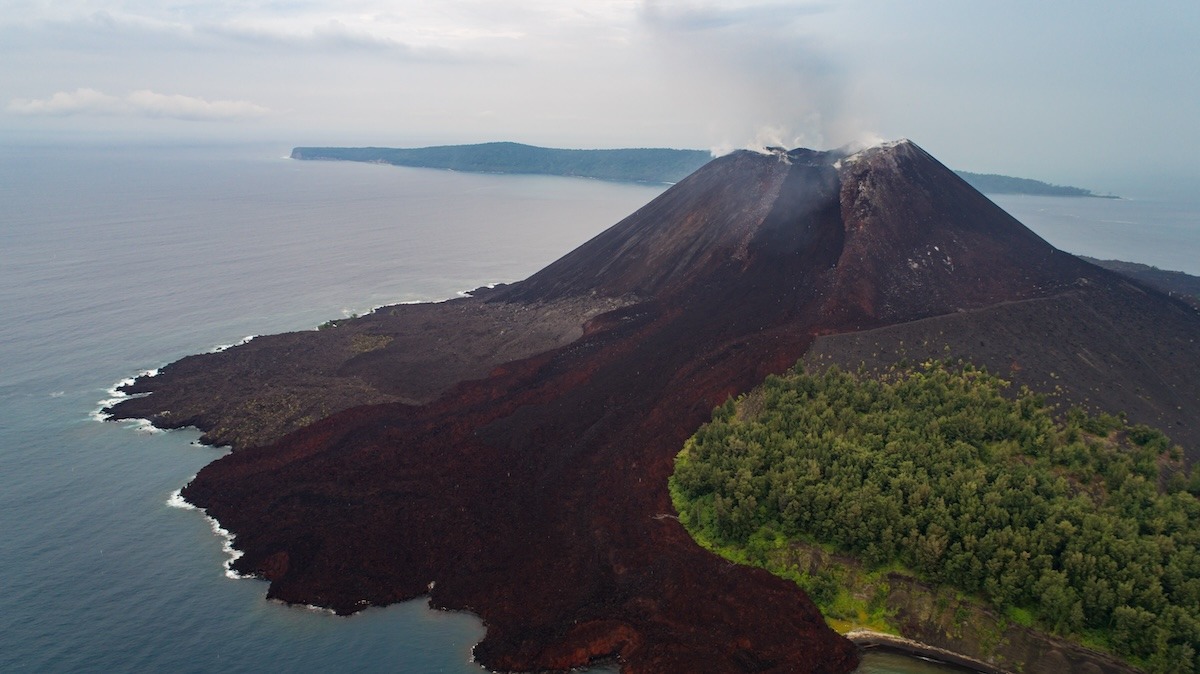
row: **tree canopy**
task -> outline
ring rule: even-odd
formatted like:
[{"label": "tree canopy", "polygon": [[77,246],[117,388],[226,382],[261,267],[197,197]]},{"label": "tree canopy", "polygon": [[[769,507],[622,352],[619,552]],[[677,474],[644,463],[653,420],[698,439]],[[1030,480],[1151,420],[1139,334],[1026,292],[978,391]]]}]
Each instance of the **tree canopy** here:
[{"label": "tree canopy", "polygon": [[[1040,629],[1100,645],[1152,671],[1197,671],[1200,628],[1200,504],[1193,492],[1197,483],[1184,473],[1180,451],[1159,431],[1105,413],[1095,417],[1073,409],[1057,419],[1043,397],[1025,389],[1012,393],[1009,383],[969,365],[926,364],[873,376],[831,368],[815,375],[798,371],[769,379],[752,393],[716,408],[711,422],[697,431],[678,456],[670,490],[682,520],[696,538],[753,553],[753,542],[780,538],[813,541],[855,556],[870,568],[901,567],[929,582],[952,586],[998,608],[1032,616]],[[750,554],[748,560],[768,566],[766,556]]]}]

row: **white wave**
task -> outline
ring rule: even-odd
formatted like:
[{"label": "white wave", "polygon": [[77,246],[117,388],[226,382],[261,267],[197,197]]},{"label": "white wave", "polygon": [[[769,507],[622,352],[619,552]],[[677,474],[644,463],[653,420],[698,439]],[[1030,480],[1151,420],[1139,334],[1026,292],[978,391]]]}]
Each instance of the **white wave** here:
[{"label": "white wave", "polygon": [[249,342],[256,338],[259,335],[248,335],[238,342],[229,344],[218,345],[210,349],[207,353],[218,353],[227,350],[236,346],[240,346]]},{"label": "white wave", "polygon": [[[455,298],[453,297],[449,298],[434,300],[428,299],[402,300],[389,302],[371,307],[367,312],[363,313],[354,314],[345,309],[342,310],[344,318],[348,318],[355,314],[359,318],[376,313],[380,309],[397,306],[431,304],[438,304]],[[455,296],[461,297],[469,295],[469,291],[458,291]],[[491,284],[487,287],[494,287],[495,284]]]},{"label": "white wave", "polygon": [[301,607],[310,611],[330,615],[336,615],[336,613],[333,609],[307,604],[302,604]]},{"label": "white wave", "polygon": [[165,432],[164,430],[154,426],[150,420],[144,419],[129,419],[127,427],[138,433],[149,434],[157,434]]},{"label": "white wave", "polygon": [[135,381],[131,376],[120,380],[106,390],[107,398],[97,401],[98,407],[89,413],[89,417],[94,420],[102,422],[110,420],[112,416],[104,411],[121,401],[130,397],[128,394],[120,390],[123,387],[131,384]]},{"label": "white wave", "polygon": [[199,508],[187,502],[182,496],[182,487],[172,492],[165,503],[167,506],[187,510],[199,510]]},{"label": "white wave", "polygon": [[[107,398],[97,401],[98,408],[89,413],[89,418],[102,422],[110,420],[111,416],[103,411],[128,398],[139,397],[147,394],[129,394],[119,389],[133,384],[137,378],[150,378],[160,375],[160,368],[144,369],[133,377],[122,378],[105,391]],[[60,397],[63,392],[58,392],[51,397]],[[140,430],[140,425],[135,425]]]},{"label": "white wave", "polygon": [[[467,290],[459,291],[455,294],[460,297],[471,297],[473,292],[481,288],[493,289],[506,282],[492,282],[483,284],[481,286]],[[443,302],[447,300],[440,300]]]},{"label": "white wave", "polygon": [[65,396],[65,391],[61,390],[49,393],[49,397],[54,398],[59,398]]},{"label": "white wave", "polygon": [[492,282],[467,290],[456,291],[453,296],[440,299],[427,299],[405,300],[390,302],[373,307],[368,313],[373,313],[380,309],[393,306],[427,304],[438,304],[462,297],[470,297],[472,291],[482,287],[492,289],[507,282]]},{"label": "white wave", "polygon": [[244,553],[234,547],[234,535],[220,525],[219,521],[208,515],[207,511],[188,502],[182,497],[182,488],[171,493],[166,502],[167,506],[182,509],[200,511],[209,523],[213,533],[222,538],[222,551],[227,555],[227,559],[223,563],[224,573],[227,578],[234,579],[252,578],[253,576],[238,573],[231,567]]},{"label": "white wave", "polygon": [[133,384],[136,379],[132,377],[128,377],[120,380],[106,391],[109,395],[111,397],[119,399],[127,397],[129,395],[119,389],[123,387]]}]

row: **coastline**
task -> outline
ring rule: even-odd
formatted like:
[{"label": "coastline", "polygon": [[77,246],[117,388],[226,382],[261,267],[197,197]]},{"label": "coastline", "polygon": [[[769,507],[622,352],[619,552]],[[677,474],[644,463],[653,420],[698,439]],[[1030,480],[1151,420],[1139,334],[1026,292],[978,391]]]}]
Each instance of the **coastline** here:
[{"label": "coastline", "polygon": [[195,505],[182,498],[182,487],[172,492],[164,504],[169,507],[199,512],[209,524],[213,533],[222,540],[222,550],[227,558],[222,564],[225,576],[232,580],[256,578],[252,575],[242,574],[233,569],[233,564],[245,553],[234,546],[235,537],[233,533],[221,526],[220,522],[209,514],[206,510]]},{"label": "coastline", "polygon": [[981,674],[1014,674],[1009,671],[959,653],[907,638],[866,629],[854,629],[842,634],[862,651],[873,650],[883,650],[921,658],[961,668]]},{"label": "coastline", "polygon": [[[809,573],[827,573],[836,566],[838,576],[851,596],[859,598],[875,597],[882,603],[874,609],[860,605],[857,618],[844,613],[826,621],[859,648],[860,654],[872,650],[885,651],[934,661],[981,674],[1068,674],[1135,674],[1143,670],[1110,654],[1015,623],[991,609],[963,598],[951,589],[940,588],[895,571],[889,572],[882,577],[868,575],[850,557],[835,557],[816,548],[794,545],[786,563]],[[888,616],[886,623],[873,622],[870,613],[881,608]]]},{"label": "coastline", "polygon": [[[571,430],[571,428],[565,428],[565,430],[563,433],[564,437],[577,437],[577,433],[573,433],[569,435],[568,434]],[[519,439],[517,440],[523,440],[523,438],[530,437],[528,436],[533,434],[532,433],[528,433],[525,435],[520,435],[520,437],[516,437]],[[673,383],[674,379],[665,379],[666,383],[671,384],[669,383]],[[517,431],[524,431],[524,428],[521,427],[516,425]],[[367,352],[365,353],[371,353],[371,351],[377,350],[379,349],[369,349],[365,351]],[[642,369],[637,369],[636,374],[640,375],[642,371],[640,370]],[[611,395],[607,397],[608,401],[612,401],[610,400],[614,398]],[[535,430],[536,433],[540,433],[540,428]],[[515,462],[507,462],[509,463],[505,465],[506,469],[506,465],[510,465]],[[607,408],[605,408],[603,413],[607,414]],[[635,362],[634,365],[641,365],[641,363]],[[486,419],[483,421],[492,421]],[[659,364],[655,362],[655,366]],[[500,459],[497,459],[497,464],[499,460]],[[371,344],[368,344],[369,348]],[[506,420],[509,417],[505,417]],[[442,509],[445,510],[445,508]],[[666,373],[669,374],[671,373]],[[353,498],[353,493],[352,496]]]}]

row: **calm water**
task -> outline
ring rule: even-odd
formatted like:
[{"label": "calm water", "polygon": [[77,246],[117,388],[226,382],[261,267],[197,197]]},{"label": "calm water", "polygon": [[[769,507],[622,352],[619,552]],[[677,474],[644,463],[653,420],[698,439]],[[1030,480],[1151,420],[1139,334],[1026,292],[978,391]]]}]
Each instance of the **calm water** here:
[{"label": "calm water", "polygon": [[1200,275],[1200,197],[1186,202],[1131,198],[1118,200],[1094,198],[1042,197],[1015,195],[991,195],[991,199],[1052,244],[1069,252],[1102,259],[1116,259],[1152,265],[1164,269]]},{"label": "calm water", "polygon": [[[481,284],[522,278],[653,198],[660,188],[545,177],[483,176],[345,163],[297,162],[278,158],[287,148],[220,150],[0,150],[0,541],[0,671],[178,670],[189,671],[331,670],[349,661],[366,670],[422,672],[479,672],[468,658],[483,629],[472,616],[430,611],[419,601],[343,618],[265,601],[265,584],[223,576],[221,543],[198,513],[166,506],[167,497],[221,451],[194,445],[195,432],[147,433],[130,424],[98,423],[90,417],[115,381],[181,357],[255,334],[310,328],[329,318],[401,301],[441,299]],[[931,672],[919,660],[890,664],[871,661],[871,672]],[[1094,236],[1086,238],[1064,248],[1087,253]],[[1146,240],[1134,230],[1121,251]],[[1199,258],[1193,225],[1191,244],[1191,265]],[[1141,256],[1161,266],[1187,268]]]}]

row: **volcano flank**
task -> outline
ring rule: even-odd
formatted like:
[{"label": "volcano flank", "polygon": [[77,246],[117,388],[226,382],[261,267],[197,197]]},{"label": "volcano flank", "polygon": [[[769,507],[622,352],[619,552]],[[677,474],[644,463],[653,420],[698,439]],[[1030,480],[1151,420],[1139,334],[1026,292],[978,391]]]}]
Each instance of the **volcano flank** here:
[{"label": "volcano flank", "polygon": [[696,545],[677,521],[666,487],[676,452],[718,404],[791,367],[817,344],[825,357],[850,361],[900,357],[898,345],[982,358],[1019,382],[1058,381],[1065,400],[1107,408],[1163,428],[1193,456],[1198,449],[1200,317],[1193,308],[1051,247],[910,141],[898,141],[857,152],[739,152],[714,160],[630,216],[526,280],[438,304],[393,306],[325,330],[260,338],[220,353],[185,358],[126,388],[144,394],[111,408],[115,418],[147,418],[160,427],[198,426],[209,442],[232,445],[235,451],[204,468],[182,493],[236,535],[236,570],[270,580],[269,597],[350,612],[427,595],[434,607],[472,611],[486,622],[487,635],[474,651],[480,664],[499,670],[561,670],[616,656],[628,672],[740,671],[847,672],[856,666],[856,647],[828,628],[811,602],[795,585],[758,569],[731,565]]}]

